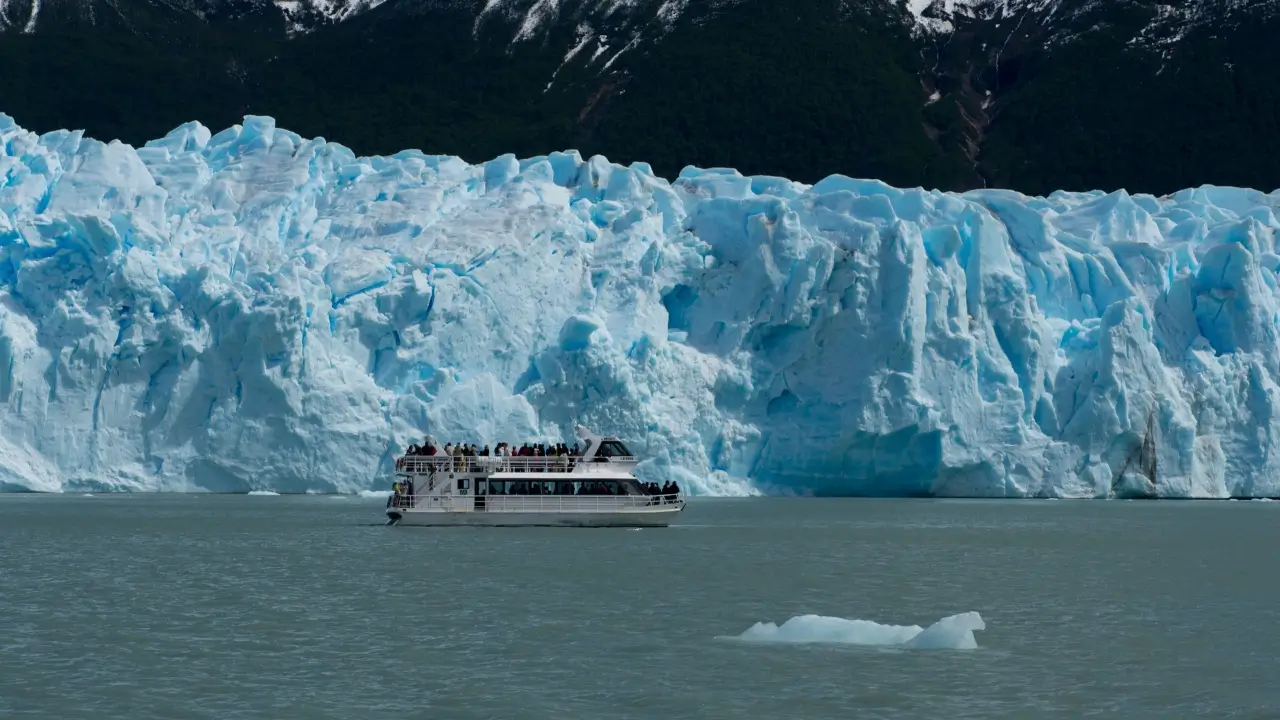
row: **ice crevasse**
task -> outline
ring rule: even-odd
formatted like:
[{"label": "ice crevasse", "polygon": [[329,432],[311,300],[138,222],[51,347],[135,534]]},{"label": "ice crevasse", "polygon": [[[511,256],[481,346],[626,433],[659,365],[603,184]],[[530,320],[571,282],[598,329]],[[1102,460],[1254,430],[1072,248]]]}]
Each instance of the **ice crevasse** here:
[{"label": "ice crevasse", "polygon": [[0,488],[7,490],[356,491],[385,485],[395,453],[424,434],[486,443],[570,437],[574,421],[623,438],[647,459],[641,471],[703,493],[792,492],[825,494],[1029,497],[1280,496],[1280,304],[1276,193],[1202,186],[1165,197],[1094,192],[1034,198],[1007,191],[933,192],[835,176],[812,185],[727,171],[687,169],[669,183],[640,162],[626,167],[568,152],[521,160],[508,155],[480,165],[414,151],[366,159],[323,139],[306,140],[258,116],[216,134],[193,122],[139,148],[64,131],[35,135],[0,114]]}]

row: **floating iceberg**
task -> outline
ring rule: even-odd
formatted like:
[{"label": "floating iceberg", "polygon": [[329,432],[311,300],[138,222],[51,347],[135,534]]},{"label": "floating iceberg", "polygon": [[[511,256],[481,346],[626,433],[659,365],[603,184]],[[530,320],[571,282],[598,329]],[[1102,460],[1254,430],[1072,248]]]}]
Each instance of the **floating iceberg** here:
[{"label": "floating iceberg", "polygon": [[828,643],[873,646],[893,646],[911,649],[974,649],[978,647],[973,632],[985,630],[985,624],[978,612],[968,612],[944,618],[928,627],[884,625],[872,621],[813,615],[795,616],[779,626],[770,622],[758,623],[733,639],[750,642],[811,644],[816,643]]},{"label": "floating iceberg", "polygon": [[623,437],[648,459],[641,471],[705,494],[756,492],[1017,497],[1280,496],[1280,315],[1277,194],[1206,186],[1165,197],[1093,192],[1031,198],[1007,191],[929,192],[834,176],[812,186],[725,170],[687,170],[670,183],[639,162],[627,168],[571,152],[521,160],[508,155],[480,165],[413,152],[366,159],[323,139],[306,140],[259,116],[216,134],[193,122],[139,149],[63,131],[37,136],[0,115],[0,490],[276,490],[351,493],[385,485],[395,453],[424,434],[483,442],[570,437],[573,421]]}]

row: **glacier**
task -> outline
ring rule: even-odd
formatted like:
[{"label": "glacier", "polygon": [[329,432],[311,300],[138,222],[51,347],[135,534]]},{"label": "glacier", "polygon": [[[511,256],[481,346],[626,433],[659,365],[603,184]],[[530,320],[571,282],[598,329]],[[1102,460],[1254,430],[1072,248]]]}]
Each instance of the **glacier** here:
[{"label": "glacier", "polygon": [[573,422],[621,437],[646,459],[640,470],[702,494],[780,493],[896,496],[1221,498],[1280,496],[1280,256],[1275,245],[1280,193],[1203,186],[1160,198],[1117,191],[1027,197],[1012,191],[934,192],[836,176],[808,185],[720,169],[688,169],[669,182],[641,163],[624,166],[570,152],[478,164],[408,150],[390,157],[359,157],[340,144],[297,136],[258,116],[216,134],[193,122],[139,148],[63,130],[37,136],[0,114],[0,490],[360,492],[386,488],[395,453],[424,435],[483,443],[570,438]]}]

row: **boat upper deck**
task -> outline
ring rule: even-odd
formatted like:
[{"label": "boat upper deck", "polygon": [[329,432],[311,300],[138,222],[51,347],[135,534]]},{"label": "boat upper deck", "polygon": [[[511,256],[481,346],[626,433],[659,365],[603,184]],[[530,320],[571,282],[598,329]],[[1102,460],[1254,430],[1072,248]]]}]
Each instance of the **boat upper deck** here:
[{"label": "boat upper deck", "polygon": [[574,456],[521,456],[517,457],[499,456],[432,456],[408,455],[396,460],[396,470],[402,473],[420,475],[429,475],[441,472],[470,474],[487,476],[502,473],[547,473],[610,474],[625,473],[636,464],[637,458],[630,456],[598,457],[587,458]]}]

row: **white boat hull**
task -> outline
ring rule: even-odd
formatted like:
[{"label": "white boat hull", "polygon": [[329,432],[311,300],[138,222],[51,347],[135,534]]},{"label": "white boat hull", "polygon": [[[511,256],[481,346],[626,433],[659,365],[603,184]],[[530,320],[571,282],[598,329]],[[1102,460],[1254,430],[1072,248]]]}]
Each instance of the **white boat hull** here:
[{"label": "white boat hull", "polygon": [[453,511],[430,509],[388,509],[387,515],[398,526],[470,526],[513,527],[666,527],[683,510],[683,504],[668,506],[658,506],[651,509],[595,512],[549,511],[542,512],[466,511]]}]

